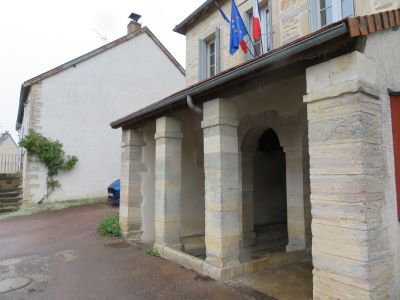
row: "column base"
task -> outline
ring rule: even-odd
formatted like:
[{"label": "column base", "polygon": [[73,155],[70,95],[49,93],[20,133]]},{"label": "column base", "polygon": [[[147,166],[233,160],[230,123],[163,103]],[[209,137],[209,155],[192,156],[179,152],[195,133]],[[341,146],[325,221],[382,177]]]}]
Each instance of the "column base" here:
[{"label": "column base", "polygon": [[300,251],[306,251],[306,246],[302,244],[296,243],[292,243],[288,242],[290,243],[286,246],[286,251],[287,253],[291,252]]},{"label": "column base", "polygon": [[130,241],[141,241],[142,239],[142,237],[143,231],[129,231],[127,232],[122,232],[122,236],[125,240]]}]

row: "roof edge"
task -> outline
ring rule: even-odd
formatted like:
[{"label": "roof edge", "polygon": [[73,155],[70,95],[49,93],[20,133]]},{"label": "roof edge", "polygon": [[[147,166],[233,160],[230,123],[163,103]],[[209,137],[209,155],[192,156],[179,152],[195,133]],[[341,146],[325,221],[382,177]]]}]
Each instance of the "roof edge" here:
[{"label": "roof edge", "polygon": [[184,77],[186,72],[182,66],[175,58],[171,53],[161,42],[146,25],[144,27],[132,33],[128,34],[109,43],[67,62],[41,74],[30,79],[24,82],[21,86],[18,114],[17,115],[16,128],[17,132],[21,127],[23,117],[24,109],[24,103],[25,103],[30,90],[30,87],[34,84],[38,83],[63,71],[108,50],[113,48],[126,42],[146,32],[148,35],[167,57],[177,68],[181,72]]},{"label": "roof edge", "polygon": [[186,27],[193,22],[204,13],[214,4],[214,0],[208,0],[205,2],[181,22],[177,25],[175,27],[172,31],[179,33],[183,35],[186,35]]},{"label": "roof edge", "polygon": [[110,125],[113,129],[129,126],[143,119],[150,118],[153,112],[160,111],[164,109],[171,110],[173,105],[177,105],[180,101],[184,101],[188,95],[195,96],[205,91],[218,86],[242,76],[242,74],[248,72],[254,68],[259,69],[268,65],[273,61],[282,59],[291,52],[295,53],[297,51],[301,52],[303,47],[311,48],[319,45],[325,41],[329,41],[335,38],[348,33],[348,27],[345,19],[329,25],[317,31],[292,42],[275,49],[263,55],[237,66],[231,68],[213,77],[190,86],[146,107],[117,120],[113,121]]}]

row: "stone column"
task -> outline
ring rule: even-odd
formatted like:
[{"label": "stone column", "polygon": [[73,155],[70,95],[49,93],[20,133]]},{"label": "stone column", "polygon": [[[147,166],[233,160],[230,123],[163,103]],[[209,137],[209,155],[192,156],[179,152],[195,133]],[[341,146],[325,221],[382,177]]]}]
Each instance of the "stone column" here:
[{"label": "stone column", "polygon": [[390,291],[393,286],[393,259],[390,253],[387,226],[382,218],[382,212],[385,199],[384,186],[385,163],[381,137],[382,107],[379,90],[376,84],[376,64],[359,52],[353,52],[307,69],[307,95],[303,98],[308,107],[312,218],[314,279],[314,299],[391,299]]},{"label": "stone column", "polygon": [[127,129],[122,131],[122,140],[121,173],[120,207],[119,211],[120,217],[120,223],[123,236],[129,240],[141,240],[142,230],[142,220],[141,213],[142,195],[141,191],[142,179],[141,173],[146,172],[146,167],[142,159],[142,153],[144,145],[143,132],[131,129]]},{"label": "stone column", "polygon": [[155,202],[155,227],[156,243],[165,246],[177,249],[181,249],[181,188],[182,140],[183,136],[181,128],[181,124],[179,120],[169,117],[162,117],[156,120],[156,132],[155,136],[156,144],[156,151]]},{"label": "stone column", "polygon": [[287,211],[288,233],[289,242],[286,249],[289,252],[300,250],[304,250],[306,246],[305,233],[304,199],[304,182],[303,178],[304,174],[303,169],[303,154],[301,146],[286,146],[284,149],[286,161],[286,180],[287,202]]},{"label": "stone column", "polygon": [[205,206],[206,210],[205,215],[205,237],[207,262],[213,265],[221,268],[238,264],[240,231],[240,205],[238,141],[237,131],[238,121],[236,107],[235,103],[224,99],[216,99],[211,101],[204,103],[203,110],[204,118],[202,123],[202,127],[204,131],[204,157],[205,179]]},{"label": "stone column", "polygon": [[242,246],[246,247],[255,244],[256,237],[254,230],[254,197],[253,195],[254,191],[253,176],[254,152],[241,152],[241,171],[242,193]]}]

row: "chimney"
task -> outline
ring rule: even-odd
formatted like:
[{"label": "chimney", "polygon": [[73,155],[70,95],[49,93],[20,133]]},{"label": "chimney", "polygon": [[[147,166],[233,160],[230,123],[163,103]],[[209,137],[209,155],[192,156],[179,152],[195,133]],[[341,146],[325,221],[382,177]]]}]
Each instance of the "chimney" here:
[{"label": "chimney", "polygon": [[138,22],[141,17],[142,16],[134,13],[131,13],[129,17],[131,20],[127,27],[127,34],[130,34],[135,32],[140,29],[142,25],[139,23]]}]

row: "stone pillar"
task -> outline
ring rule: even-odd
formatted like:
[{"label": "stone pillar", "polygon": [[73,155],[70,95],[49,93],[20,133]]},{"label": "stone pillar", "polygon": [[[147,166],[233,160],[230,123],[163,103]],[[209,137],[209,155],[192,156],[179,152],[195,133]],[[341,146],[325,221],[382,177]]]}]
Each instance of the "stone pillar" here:
[{"label": "stone pillar", "polygon": [[303,154],[301,146],[286,146],[284,149],[286,161],[286,180],[287,202],[287,211],[288,233],[289,242],[286,249],[289,252],[300,250],[304,250],[306,246],[305,227],[304,204],[304,182],[303,178],[304,174],[303,169]]},{"label": "stone pillar", "polygon": [[254,191],[253,176],[254,152],[241,152],[241,171],[242,193],[242,246],[246,247],[255,244],[255,240],[256,238],[254,230],[254,197],[253,195]]},{"label": "stone pillar", "polygon": [[155,227],[156,243],[165,246],[177,249],[181,249],[181,196],[182,142],[183,135],[181,128],[181,124],[179,120],[169,117],[162,117],[156,120],[156,132],[155,136],[156,144],[156,151],[155,202]]},{"label": "stone pillar", "polygon": [[303,98],[308,107],[311,197],[312,215],[314,282],[314,299],[391,299],[390,291],[393,286],[393,259],[389,250],[388,228],[382,217],[382,209],[385,201],[384,184],[385,164],[381,141],[382,107],[379,90],[376,85],[376,64],[359,52],[353,52],[307,69],[307,95]]},{"label": "stone pillar", "polygon": [[210,264],[221,268],[238,264],[239,252],[240,228],[240,205],[238,140],[237,131],[238,121],[236,107],[235,103],[224,99],[216,99],[203,104],[203,108],[204,118],[202,123],[202,127],[204,131],[204,157],[205,179],[205,206],[206,210],[205,215],[205,237],[207,261]]},{"label": "stone pillar", "polygon": [[141,173],[146,172],[146,167],[142,159],[142,154],[144,145],[143,132],[131,129],[127,129],[122,131],[122,140],[121,173],[120,207],[119,210],[122,233],[125,238],[129,240],[141,240],[142,230],[142,219],[141,215],[142,195],[141,191],[142,181]]}]

